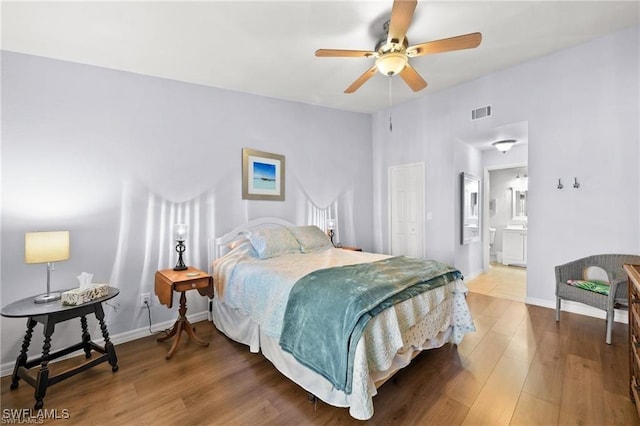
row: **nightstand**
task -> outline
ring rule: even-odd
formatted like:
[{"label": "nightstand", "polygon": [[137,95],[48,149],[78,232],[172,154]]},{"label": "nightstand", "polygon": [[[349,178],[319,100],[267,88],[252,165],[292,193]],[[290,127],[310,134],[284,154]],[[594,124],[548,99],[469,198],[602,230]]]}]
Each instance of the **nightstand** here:
[{"label": "nightstand", "polygon": [[193,328],[186,316],[186,291],[197,289],[202,296],[213,297],[213,281],[211,275],[190,266],[188,269],[181,271],[176,271],[172,269],[168,269],[157,271],[155,275],[155,292],[161,303],[171,309],[173,300],[173,292],[181,292],[180,301],[179,314],[178,318],[168,334],[157,339],[158,342],[163,342],[176,335],[176,338],[166,356],[167,360],[171,358],[175,352],[183,330],[196,343],[207,348],[209,342],[204,341],[195,335]]}]

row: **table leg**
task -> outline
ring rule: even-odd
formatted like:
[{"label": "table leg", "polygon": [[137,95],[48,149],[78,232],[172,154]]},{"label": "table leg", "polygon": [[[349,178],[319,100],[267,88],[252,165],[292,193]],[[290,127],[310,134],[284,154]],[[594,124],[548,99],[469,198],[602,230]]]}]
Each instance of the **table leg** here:
[{"label": "table leg", "polygon": [[170,331],[166,336],[161,337],[156,340],[159,342],[163,342],[167,340],[175,335],[176,337],[170,349],[165,358],[168,360],[172,357],[175,352],[180,341],[182,332],[184,327],[184,323],[186,319],[186,299],[185,292],[181,292],[179,312],[179,315],[177,320]]},{"label": "table leg", "polygon": [[37,410],[42,408],[44,398],[48,384],[49,371],[48,367],[51,344],[51,337],[55,328],[55,322],[48,315],[44,325],[44,341],[41,362],[41,366],[37,376],[34,396],[36,400],[34,407]]},{"label": "table leg", "polygon": [[82,339],[83,347],[85,354],[85,358],[91,358],[91,348],[90,344],[91,338],[88,329],[87,320],[85,315],[82,315],[80,319],[81,323],[82,333]]},{"label": "table leg", "polygon": [[188,336],[196,343],[204,347],[208,347],[209,346],[209,342],[203,340],[197,336],[195,334],[195,330],[186,318],[185,319],[186,324],[184,328],[187,333]]},{"label": "table leg", "polygon": [[116,372],[119,368],[117,364],[117,358],[114,346],[110,340],[106,324],[104,321],[104,312],[101,303],[97,303],[95,306],[95,315],[99,322],[103,338],[104,338],[104,347],[107,353],[108,357],[108,361],[112,368],[112,372]]},{"label": "table leg", "polygon": [[28,349],[31,341],[33,330],[37,322],[30,317],[29,317],[27,321],[27,328],[19,356],[17,358],[12,377],[12,381],[10,387],[11,391],[15,389],[19,386],[19,380],[18,371],[21,366],[26,366]]},{"label": "table leg", "polygon": [[186,306],[186,296],[184,290],[181,294],[180,300],[179,315],[177,320],[168,334],[157,339],[158,342],[163,342],[176,335],[176,338],[166,356],[167,360],[171,358],[175,352],[181,337],[181,332],[185,331],[190,338],[200,345],[205,347],[209,346],[209,342],[204,341],[195,335],[191,325],[186,316],[187,309]]},{"label": "table leg", "polygon": [[186,314],[187,309],[186,306],[186,299],[185,292],[182,292],[180,300],[179,319],[182,323],[182,327],[186,332],[188,336],[201,346],[208,347],[209,343],[203,340],[196,336],[194,332],[194,328],[187,319]]}]

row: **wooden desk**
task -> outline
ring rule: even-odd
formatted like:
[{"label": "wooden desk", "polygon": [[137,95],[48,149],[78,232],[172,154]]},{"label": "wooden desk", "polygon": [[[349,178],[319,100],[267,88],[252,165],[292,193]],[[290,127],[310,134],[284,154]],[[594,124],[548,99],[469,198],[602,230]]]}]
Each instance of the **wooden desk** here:
[{"label": "wooden desk", "polygon": [[186,316],[187,309],[185,292],[196,288],[201,295],[209,297],[213,297],[213,281],[211,275],[190,266],[187,270],[181,271],[176,271],[172,269],[168,269],[157,271],[155,275],[155,292],[161,303],[171,309],[173,300],[173,291],[181,293],[180,300],[179,315],[170,332],[166,335],[157,339],[158,342],[163,342],[176,335],[176,338],[166,356],[167,360],[171,358],[175,352],[183,330],[195,342],[202,346],[207,347],[209,343],[202,340],[195,335],[193,328]]},{"label": "wooden desk", "polygon": [[[33,297],[23,299],[10,304],[2,308],[0,315],[12,318],[22,318],[27,317],[27,329],[20,353],[15,364],[10,389],[14,391],[19,385],[19,379],[23,379],[35,388],[35,410],[42,409],[47,387],[51,386],[89,368],[106,361],[111,365],[113,373],[118,370],[117,359],[115,349],[109,338],[107,327],[104,321],[104,313],[101,303],[119,295],[119,290],[110,286],[107,295],[80,305],[70,306],[63,306],[60,300],[42,304],[36,304]],[[76,344],[50,354],[52,336],[56,324],[76,317],[80,317],[82,332],[82,342]],[[102,355],[80,365],[50,377],[48,365],[49,361],[71,353],[83,348],[87,359],[91,357],[92,349]],[[34,327],[38,322],[44,325],[44,343],[41,357],[27,361],[27,354],[30,344]],[[99,322],[105,346],[100,346],[93,342],[89,333],[86,315],[94,313]],[[36,376],[32,375],[30,369],[40,366]]]}]

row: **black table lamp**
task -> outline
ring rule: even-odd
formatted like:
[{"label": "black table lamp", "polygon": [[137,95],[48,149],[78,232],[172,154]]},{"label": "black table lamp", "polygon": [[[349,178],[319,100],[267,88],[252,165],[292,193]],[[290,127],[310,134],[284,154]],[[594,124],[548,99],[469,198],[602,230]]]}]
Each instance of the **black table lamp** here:
[{"label": "black table lamp", "polygon": [[178,260],[176,265],[173,270],[179,271],[188,269],[183,260],[183,254],[187,247],[184,244],[187,238],[189,228],[188,224],[175,224],[174,229],[175,239],[177,243],[176,246],[176,250],[178,254]]},{"label": "black table lamp", "polygon": [[334,219],[328,219],[327,222],[327,233],[330,238],[332,244],[335,248],[335,242],[334,244],[333,238],[335,234],[336,224],[336,220]]}]

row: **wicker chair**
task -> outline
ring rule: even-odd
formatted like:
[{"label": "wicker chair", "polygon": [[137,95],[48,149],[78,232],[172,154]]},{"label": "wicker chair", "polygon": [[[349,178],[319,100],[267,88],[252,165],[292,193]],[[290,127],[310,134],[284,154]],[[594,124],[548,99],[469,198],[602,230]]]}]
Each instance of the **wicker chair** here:
[{"label": "wicker chair", "polygon": [[[626,263],[635,264],[640,264],[640,256],[636,255],[608,254],[590,256],[561,265],[555,267],[556,281],[556,321],[560,321],[561,299],[583,303],[606,311],[606,343],[611,345],[611,338],[614,319],[614,307],[626,308],[628,291],[626,283],[627,277],[622,265]],[[567,284],[567,280],[576,280],[583,279],[584,269],[592,266],[601,268],[607,273],[610,284],[610,291],[608,296],[576,287]]]}]

